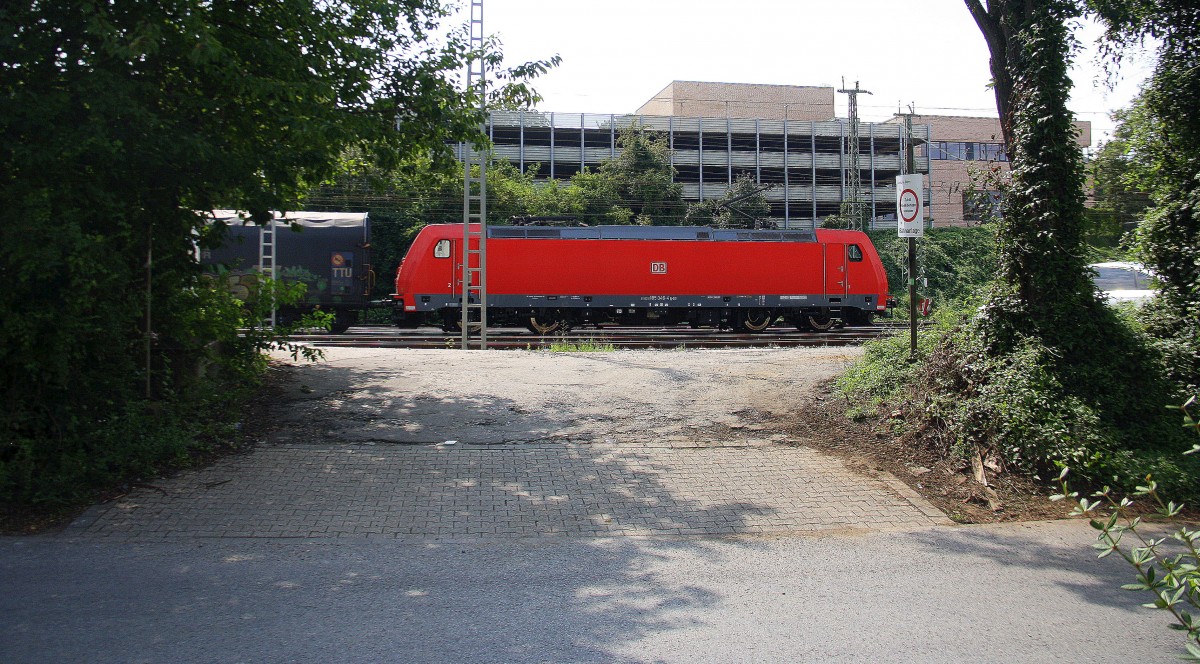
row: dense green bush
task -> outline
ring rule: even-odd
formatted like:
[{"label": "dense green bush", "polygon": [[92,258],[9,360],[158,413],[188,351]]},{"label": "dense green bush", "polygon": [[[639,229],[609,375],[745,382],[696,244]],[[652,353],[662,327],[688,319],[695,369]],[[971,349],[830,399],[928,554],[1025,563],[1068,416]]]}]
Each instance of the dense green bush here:
[{"label": "dense green bush", "polygon": [[1023,336],[1012,353],[1000,356],[985,352],[986,338],[976,306],[944,312],[919,334],[919,363],[909,363],[909,337],[901,335],[869,343],[864,358],[841,378],[838,385],[853,406],[848,415],[863,416],[885,406],[888,411],[899,410],[901,431],[952,458],[992,452],[1012,471],[1047,478],[1056,476],[1058,464],[1069,465],[1081,481],[1095,487],[1106,484],[1130,492],[1151,472],[1164,492],[1179,498],[1200,496],[1200,462],[1180,454],[1190,444],[1163,405],[1181,401],[1179,387],[1163,379],[1163,359],[1132,315],[1117,315],[1080,334],[1089,334],[1103,357],[1087,365],[1064,364],[1061,353],[1032,336]]},{"label": "dense green bush", "polygon": [[85,409],[78,406],[51,429],[11,424],[0,450],[0,502],[51,505],[84,501],[96,491],[152,476],[162,469],[185,465],[194,455],[205,453],[214,442],[231,440],[233,418],[242,414],[266,366],[265,351],[276,349],[290,352],[294,358],[317,359],[320,351],[289,342],[286,335],[299,328],[331,325],[333,316],[318,311],[286,327],[267,328],[259,326],[270,311],[272,301],[283,305],[302,301],[305,284],[287,284],[266,280],[245,302],[235,299],[219,278],[205,279],[173,301],[178,309],[161,312],[161,317],[173,316],[172,334],[157,339],[154,373],[170,375],[171,381],[155,381],[155,400],[132,397],[129,388],[92,396]]},{"label": "dense green bush", "polygon": [[[919,296],[932,298],[940,306],[978,297],[996,274],[996,243],[994,227],[989,225],[980,226],[930,229],[918,242],[918,279],[928,280],[927,286],[922,282],[918,285]],[[892,294],[907,302],[907,240],[898,236],[894,230],[871,231],[869,235],[879,254],[886,270]]]}]

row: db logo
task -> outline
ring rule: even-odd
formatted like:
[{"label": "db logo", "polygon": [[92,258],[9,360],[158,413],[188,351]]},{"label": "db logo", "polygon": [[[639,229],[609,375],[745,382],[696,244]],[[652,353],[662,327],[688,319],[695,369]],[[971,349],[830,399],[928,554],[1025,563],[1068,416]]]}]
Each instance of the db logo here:
[{"label": "db logo", "polygon": [[667,262],[652,262],[650,265],[651,274],[667,274]]}]

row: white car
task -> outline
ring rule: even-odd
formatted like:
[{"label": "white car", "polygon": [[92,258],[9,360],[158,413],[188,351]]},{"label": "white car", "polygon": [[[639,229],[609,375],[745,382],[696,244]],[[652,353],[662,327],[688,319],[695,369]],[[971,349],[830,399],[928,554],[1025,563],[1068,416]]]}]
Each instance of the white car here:
[{"label": "white car", "polygon": [[1153,289],[1153,274],[1142,264],[1133,262],[1116,261],[1091,264],[1089,268],[1095,273],[1093,280],[1099,290],[1103,292],[1109,303],[1130,302],[1136,304],[1141,304],[1153,297],[1155,293]]}]

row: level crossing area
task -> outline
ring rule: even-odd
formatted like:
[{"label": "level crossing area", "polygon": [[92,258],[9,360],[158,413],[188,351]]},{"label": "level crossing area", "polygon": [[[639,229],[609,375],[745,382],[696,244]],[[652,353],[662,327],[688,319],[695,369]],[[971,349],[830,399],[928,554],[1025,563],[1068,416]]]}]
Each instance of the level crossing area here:
[{"label": "level crossing area", "polygon": [[220,538],[371,538],[398,539],[671,536],[728,536],[921,528],[950,521],[939,511],[888,472],[849,464],[808,446],[805,438],[789,433],[788,418],[811,402],[817,387],[843,369],[862,351],[854,346],[567,352],[364,347],[326,347],[321,362],[278,364],[276,395],[262,401],[259,441],[251,452],[141,487],[118,500],[95,507],[66,530],[66,536],[120,540]]}]

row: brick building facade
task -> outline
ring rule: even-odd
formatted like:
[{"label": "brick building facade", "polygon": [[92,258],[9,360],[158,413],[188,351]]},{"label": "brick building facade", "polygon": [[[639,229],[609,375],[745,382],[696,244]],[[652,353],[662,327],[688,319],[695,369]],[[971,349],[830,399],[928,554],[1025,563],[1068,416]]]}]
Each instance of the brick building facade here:
[{"label": "brick building facade", "polygon": [[[953,226],[977,223],[999,213],[1000,194],[995,184],[997,176],[1008,171],[1008,159],[1004,151],[1001,124],[998,118],[954,116],[916,115],[912,121],[929,127],[930,141],[926,146],[921,146],[930,163],[927,204],[934,226]],[[1077,121],[1077,142],[1083,149],[1091,144],[1091,122]],[[897,116],[886,123],[902,124],[904,118]]]}]

